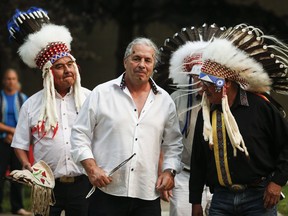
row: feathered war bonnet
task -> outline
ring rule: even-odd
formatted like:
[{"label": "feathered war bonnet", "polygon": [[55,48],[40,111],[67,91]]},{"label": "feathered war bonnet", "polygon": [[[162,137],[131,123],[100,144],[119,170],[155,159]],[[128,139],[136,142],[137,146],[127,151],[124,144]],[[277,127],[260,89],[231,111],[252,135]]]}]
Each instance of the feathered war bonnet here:
[{"label": "feathered war bonnet", "polygon": [[182,28],[179,32],[175,33],[172,37],[168,37],[164,42],[164,45],[160,47],[160,56],[161,60],[156,69],[154,76],[154,78],[158,85],[162,87],[167,91],[171,93],[177,89],[181,88],[181,89],[189,87],[189,75],[194,74],[199,75],[199,68],[198,66],[202,64],[202,53],[207,44],[211,40],[215,37],[219,37],[226,29],[225,27],[219,27],[215,24],[210,25],[204,24],[200,27],[194,26]]},{"label": "feathered war bonnet", "polygon": [[[207,46],[203,53],[203,62],[200,75],[200,79],[214,83],[219,89],[223,88],[222,107],[226,129],[232,145],[234,149],[234,156],[237,152],[237,149],[243,152],[248,156],[249,155],[235,119],[230,110],[227,97],[224,83],[226,79],[236,82],[243,89],[251,92],[260,93],[266,93],[273,90],[277,93],[288,94],[288,87],[287,70],[288,62],[288,47],[273,36],[264,35],[260,29],[245,24],[241,24],[227,30],[220,38],[216,39]],[[213,145],[212,130],[210,119],[210,105],[204,93],[202,104],[204,103],[203,109],[204,127],[203,133],[205,140],[209,140],[209,144]]]},{"label": "feathered war bonnet", "polygon": [[[51,130],[53,133],[53,137],[56,133],[58,128],[58,117],[56,107],[54,80],[51,68],[55,61],[63,57],[68,56],[75,62],[75,58],[70,54],[70,44],[72,40],[71,34],[65,26],[61,26],[50,23],[50,19],[47,14],[47,12],[40,8],[32,7],[25,12],[17,10],[10,21],[7,24],[11,39],[21,44],[18,50],[18,54],[25,64],[32,68],[39,68],[42,72],[44,92],[38,123],[33,130],[43,133],[43,137]],[[78,113],[83,101],[80,91],[81,90],[80,77],[77,64],[73,62],[76,73],[76,80],[73,87],[76,107]]]},{"label": "feathered war bonnet", "polygon": [[215,24],[210,25],[204,24],[201,26],[194,26],[183,28],[172,36],[167,38],[164,42],[164,45],[160,49],[160,56],[161,60],[156,69],[156,73],[154,73],[155,82],[171,94],[176,90],[182,93],[174,99],[175,101],[183,98],[187,98],[187,103],[186,110],[178,110],[178,115],[186,113],[185,127],[182,130],[182,134],[188,136],[190,124],[191,111],[200,104],[192,103],[192,95],[199,92],[202,88],[194,88],[199,84],[192,79],[192,75],[199,75],[202,62],[202,53],[203,51],[211,40],[220,36],[226,29],[225,27],[219,27]]}]

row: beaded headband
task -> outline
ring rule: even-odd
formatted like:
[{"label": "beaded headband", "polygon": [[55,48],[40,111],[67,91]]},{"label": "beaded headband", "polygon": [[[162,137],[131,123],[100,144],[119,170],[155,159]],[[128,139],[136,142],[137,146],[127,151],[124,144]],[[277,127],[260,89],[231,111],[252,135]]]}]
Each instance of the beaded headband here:
[{"label": "beaded headband", "polygon": [[210,60],[205,60],[201,68],[201,71],[207,74],[212,75],[218,77],[229,79],[239,83],[240,85],[244,87],[247,86],[248,83],[246,79],[240,76],[238,72],[236,71],[234,71],[227,67],[216,62],[214,62]]},{"label": "beaded headband", "polygon": [[64,57],[65,56],[70,56],[69,50],[65,43],[59,42],[53,42],[49,44],[46,47],[40,51],[35,59],[36,65],[42,70],[43,67],[47,61],[50,61],[52,64],[60,58]]}]

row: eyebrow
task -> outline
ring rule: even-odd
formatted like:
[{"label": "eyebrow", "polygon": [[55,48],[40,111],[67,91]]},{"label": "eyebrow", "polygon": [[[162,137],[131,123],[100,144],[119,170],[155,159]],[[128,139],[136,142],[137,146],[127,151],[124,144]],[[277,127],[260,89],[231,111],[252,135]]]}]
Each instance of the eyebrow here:
[{"label": "eyebrow", "polygon": [[70,60],[68,61],[64,63],[65,62],[61,63],[57,63],[52,66],[55,66],[64,65],[68,63],[74,63],[74,61],[72,60]]}]

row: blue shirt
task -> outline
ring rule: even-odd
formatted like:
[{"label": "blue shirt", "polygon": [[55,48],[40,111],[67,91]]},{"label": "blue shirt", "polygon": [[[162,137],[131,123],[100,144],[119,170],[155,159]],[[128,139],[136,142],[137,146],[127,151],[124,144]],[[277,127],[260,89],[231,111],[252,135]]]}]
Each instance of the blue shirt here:
[{"label": "blue shirt", "polygon": [[4,123],[9,126],[14,127],[16,127],[17,122],[16,121],[15,115],[14,104],[16,94],[10,95],[8,95],[4,93],[5,96],[7,101],[7,105],[8,105],[6,109],[7,113],[7,118],[5,122]]}]

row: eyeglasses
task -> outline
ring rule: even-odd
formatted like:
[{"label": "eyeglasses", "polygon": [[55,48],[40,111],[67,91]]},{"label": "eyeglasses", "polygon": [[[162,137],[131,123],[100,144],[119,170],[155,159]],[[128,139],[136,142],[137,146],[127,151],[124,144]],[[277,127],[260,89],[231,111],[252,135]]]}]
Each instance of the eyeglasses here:
[{"label": "eyeglasses", "polygon": [[207,88],[213,85],[215,85],[215,84],[210,82],[201,80],[202,84],[206,86]]},{"label": "eyeglasses", "polygon": [[65,63],[58,63],[52,66],[52,68],[56,69],[57,70],[64,70],[65,68],[65,66],[69,69],[73,67],[75,62],[76,61],[71,60]]}]

